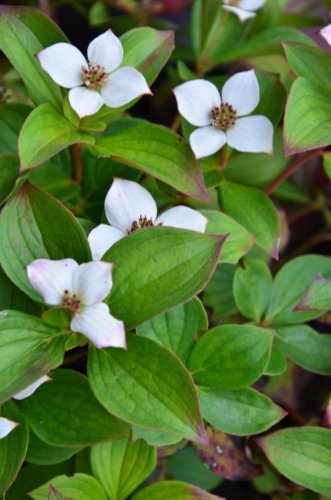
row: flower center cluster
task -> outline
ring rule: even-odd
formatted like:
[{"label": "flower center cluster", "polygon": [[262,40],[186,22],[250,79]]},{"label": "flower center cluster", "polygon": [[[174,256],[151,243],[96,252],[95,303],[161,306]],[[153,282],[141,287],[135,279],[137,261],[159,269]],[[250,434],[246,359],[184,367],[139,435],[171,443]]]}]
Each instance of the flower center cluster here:
[{"label": "flower center cluster", "polygon": [[136,231],[141,228],[154,226],[154,223],[152,219],[149,219],[145,216],[140,216],[138,221],[133,221],[131,225],[130,231],[128,231],[128,234],[130,234]]},{"label": "flower center cluster", "polygon": [[230,104],[226,103],[221,103],[220,107],[216,107],[212,108],[211,113],[211,123],[214,127],[219,128],[223,130],[226,130],[231,128],[235,125],[237,117],[237,112]]},{"label": "flower center cluster", "polygon": [[65,290],[61,305],[66,309],[70,311],[70,313],[75,314],[80,310],[81,301],[77,298],[75,294],[71,295],[70,295],[68,290]]},{"label": "flower center cluster", "polygon": [[93,64],[89,63],[87,67],[83,65],[82,72],[83,82],[88,89],[95,90],[100,90],[105,83],[107,78],[107,74],[104,67],[98,64]]}]

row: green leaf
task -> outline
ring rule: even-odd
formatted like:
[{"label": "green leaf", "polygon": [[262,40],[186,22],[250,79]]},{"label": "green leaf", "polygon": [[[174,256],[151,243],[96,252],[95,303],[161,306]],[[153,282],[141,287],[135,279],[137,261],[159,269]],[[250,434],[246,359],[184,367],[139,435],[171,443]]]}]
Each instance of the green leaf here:
[{"label": "green leaf", "polygon": [[3,6],[3,4],[0,8],[0,47],[21,76],[31,98],[35,104],[39,104],[47,102],[60,109],[62,101],[62,94],[59,87],[41,67],[39,62],[35,56],[42,49],[58,42],[67,42],[67,40],[62,32],[49,18],[42,14],[39,10],[28,7]]},{"label": "green leaf", "polygon": [[252,234],[256,237],[256,243],[265,251],[275,258],[278,258],[278,251],[280,232],[280,225],[277,210],[269,198],[261,190],[251,187],[249,187],[226,181],[220,188],[220,201],[222,209],[231,217],[246,228]]},{"label": "green leaf", "polygon": [[156,449],[149,446],[141,439],[135,442],[131,442],[129,438],[112,443],[107,443],[95,445],[91,449],[91,465],[93,474],[100,482],[103,486],[110,500],[125,500],[154,470],[156,466]]},{"label": "green leaf", "polygon": [[331,431],[327,429],[308,427],[290,428],[275,433],[257,440],[271,462],[279,472],[292,481],[309,489],[327,496],[331,496]]},{"label": "green leaf", "polygon": [[304,255],[296,258],[284,265],[275,277],[269,305],[267,313],[267,318],[273,322],[273,324],[294,323],[305,322],[321,315],[319,311],[294,311],[294,309],[303,297],[305,293],[317,275],[321,274],[327,277],[331,274],[331,262],[329,258],[317,255]]},{"label": "green leaf", "polygon": [[236,266],[228,264],[219,264],[216,269],[214,274],[204,291],[203,299],[205,304],[213,309],[213,319],[217,321],[218,319],[224,321],[224,318],[235,315],[238,311],[233,296],[233,281],[235,272],[237,268]]},{"label": "green leaf", "polygon": [[203,418],[214,427],[228,434],[240,436],[246,436],[256,434],[263,432],[271,427],[281,420],[287,414],[280,407],[276,405],[266,396],[250,388],[246,388],[239,390],[224,390],[209,388],[200,388],[198,394]]},{"label": "green leaf", "polygon": [[191,197],[204,201],[209,201],[200,168],[188,144],[179,136],[165,127],[153,124],[143,120],[133,119],[121,119],[111,124],[109,128],[109,135],[97,138],[92,151],[98,157],[109,157],[121,163],[131,166],[160,180]]},{"label": "green leaf", "polygon": [[271,332],[260,328],[248,325],[223,325],[212,329],[201,337],[193,348],[189,360],[189,368],[196,383],[200,385],[220,389],[239,389],[250,385],[258,380],[264,372],[270,357],[272,338]]},{"label": "green leaf", "polygon": [[19,165],[17,157],[13,156],[5,155],[0,155],[0,174],[1,178],[0,193],[0,203],[4,201],[7,196],[12,190],[15,184],[19,171]]},{"label": "green leaf", "polygon": [[329,89],[317,86],[304,78],[300,76],[294,83],[291,89],[288,99],[285,114],[284,124],[285,142],[285,150],[287,155],[305,151],[329,145],[331,141],[331,93]]},{"label": "green leaf", "polygon": [[0,311],[10,309],[31,314],[39,317],[41,311],[41,307],[33,301],[13,284],[0,267]]},{"label": "green leaf", "polygon": [[1,374],[0,401],[5,401],[34,382],[49,370],[54,368],[62,363],[64,352],[65,335],[57,329],[46,324],[41,320],[23,313],[12,311],[2,311],[0,314],[0,370]]},{"label": "green leaf", "polygon": [[279,342],[279,346],[284,355],[289,358],[297,364],[310,371],[324,375],[331,375],[331,359],[330,355],[331,343],[331,335],[317,333],[314,329],[307,325],[296,325],[277,329],[277,339]]},{"label": "green leaf", "polygon": [[133,494],[132,500],[163,500],[167,499],[176,500],[215,500],[221,498],[202,490],[196,486],[179,481],[162,481],[153,484],[141,490],[134,495]]},{"label": "green leaf", "polygon": [[314,280],[301,301],[296,307],[295,310],[300,311],[306,311],[317,310],[322,312],[327,311],[331,309],[331,280],[324,279],[322,275],[318,275]]},{"label": "green leaf", "polygon": [[284,44],[285,54],[292,69],[298,77],[303,77],[312,83],[329,89],[331,76],[331,54],[322,50],[319,48],[301,44]]},{"label": "green leaf", "polygon": [[26,182],[21,190],[2,210],[0,218],[0,262],[8,277],[25,293],[33,299],[40,302],[42,297],[33,289],[28,280],[25,267],[37,258],[49,258],[55,260],[71,257],[80,263],[90,261],[91,257],[89,245],[85,234],[82,228],[71,212],[53,197]]},{"label": "green leaf", "polygon": [[194,297],[190,302],[179,306],[154,318],[137,328],[137,334],[151,339],[163,345],[176,354],[185,362],[194,342],[196,334],[200,331],[205,331],[208,327],[208,320],[206,312],[200,300]]},{"label": "green leaf", "polygon": [[66,461],[81,450],[82,450],[82,447],[63,447],[51,446],[47,444],[37,437],[30,428],[29,437],[29,444],[26,456],[25,461],[29,463],[43,466],[48,465],[57,464]]},{"label": "green leaf", "polygon": [[88,374],[91,387],[98,400],[109,412],[134,425],[152,430],[171,433],[197,441],[205,439],[205,433],[198,406],[197,395],[191,377],[182,363],[169,351],[160,345],[147,338],[127,334],[128,347],[127,351],[112,348],[99,350],[91,346],[88,361]]},{"label": "green leaf", "polygon": [[233,291],[236,304],[240,312],[247,318],[259,323],[263,316],[268,306],[273,283],[271,273],[267,265],[263,261],[251,259],[244,263],[244,268],[239,267],[234,275]]},{"label": "green leaf", "polygon": [[203,210],[201,211],[208,220],[206,232],[210,234],[227,234],[229,235],[225,241],[222,253],[222,262],[226,263],[235,264],[250,250],[254,243],[255,237],[247,231],[247,229],[225,214],[214,210]]},{"label": "green leaf", "polygon": [[31,110],[30,106],[16,103],[0,104],[0,153],[4,155],[18,155],[18,149],[17,144],[18,142],[18,135],[24,121]]},{"label": "green leaf", "polygon": [[204,465],[191,446],[187,446],[168,458],[167,463],[167,468],[171,475],[174,479],[190,483],[206,490],[213,490],[222,482],[222,478],[215,474]]},{"label": "green leaf", "polygon": [[132,429],[132,438],[134,441],[138,439],[142,439],[148,444],[152,446],[162,447],[166,446],[170,446],[178,443],[182,441],[181,438],[172,434],[167,434],[164,432],[157,431],[153,431],[133,426]]},{"label": "green leaf", "polygon": [[[286,102],[287,94],[286,89],[279,80],[279,75],[258,72],[257,75],[260,91],[260,101],[258,105],[254,110],[254,115],[263,115],[269,118],[273,125],[276,128],[282,118]],[[246,155],[256,157],[256,153],[252,155],[248,154]],[[268,160],[267,156],[271,155],[264,155],[267,162]]]},{"label": "green leaf", "polygon": [[177,305],[187,301],[202,290],[209,279],[217,262],[224,239],[206,235],[196,232],[165,227],[153,227],[138,231],[119,241],[107,252],[103,259],[114,263],[113,280],[114,284],[108,301],[113,315],[118,318],[124,320],[129,328],[136,326],[165,311]]},{"label": "green leaf", "polygon": [[128,432],[128,426],[107,413],[98,402],[91,391],[86,377],[79,373],[71,370],[57,370],[51,374],[52,380],[38,389],[36,393],[20,402],[20,407],[34,433],[47,444],[55,446],[81,446],[93,444],[103,441],[109,441],[123,438]]},{"label": "green leaf", "polygon": [[4,438],[0,440],[0,495],[4,495],[15,479],[23,463],[28,446],[29,434],[29,429],[20,412],[12,402],[8,402],[1,410],[1,415],[20,424]]},{"label": "green leaf", "polygon": [[80,130],[49,104],[46,103],[41,105],[32,111],[25,122],[21,130],[19,137],[19,146],[21,165],[23,171],[31,168],[43,163],[65,148],[73,144],[78,143],[93,145],[95,141],[94,137],[90,134]]},{"label": "green leaf", "polygon": [[101,484],[94,478],[85,474],[77,473],[70,477],[64,475],[55,477],[42,486],[32,491],[29,495],[35,500],[48,500],[50,491],[51,491],[55,488],[59,494],[60,494],[71,499],[88,500],[107,500],[107,496]]}]

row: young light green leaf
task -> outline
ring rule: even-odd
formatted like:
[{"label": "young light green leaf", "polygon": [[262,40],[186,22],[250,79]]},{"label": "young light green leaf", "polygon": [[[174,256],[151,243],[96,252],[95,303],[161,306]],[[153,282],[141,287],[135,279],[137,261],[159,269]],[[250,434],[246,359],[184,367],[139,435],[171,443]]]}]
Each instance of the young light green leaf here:
[{"label": "young light green leaf", "polygon": [[78,143],[93,145],[95,141],[94,137],[90,134],[80,130],[48,103],[41,105],[32,111],[25,122],[20,132],[19,139],[19,147],[21,166],[22,171],[29,169],[47,161],[54,155],[70,145]]},{"label": "young light green leaf", "polygon": [[62,363],[64,352],[64,346],[66,335],[60,332],[58,329],[48,325],[38,318],[26,314],[13,311],[2,311],[0,314],[0,370],[1,374],[0,397],[0,401],[5,401],[34,382],[48,371],[58,366]]},{"label": "young light green leaf", "polygon": [[331,54],[323,51],[319,48],[301,44],[285,43],[284,48],[288,61],[292,69],[298,77],[303,77],[312,83],[329,89],[331,76]]},{"label": "young light green leaf", "polygon": [[198,441],[205,440],[205,432],[199,411],[197,396],[192,380],[187,370],[177,357],[160,345],[149,339],[139,336],[127,334],[128,350],[112,349],[96,349],[91,345],[88,362],[88,374],[91,387],[98,400],[109,412],[134,425],[152,430],[168,432],[179,436]]},{"label": "young light green leaf", "polygon": [[134,233],[116,243],[106,254],[103,260],[114,263],[113,280],[114,284],[108,300],[113,315],[126,323],[129,328],[136,326],[177,305],[187,301],[201,291],[209,279],[219,258],[220,251],[225,238],[206,235],[196,232],[165,227],[151,227]]},{"label": "young light green leaf", "polygon": [[277,334],[276,338],[283,355],[289,358],[297,364],[310,371],[324,375],[331,375],[331,359],[330,355],[331,343],[331,335],[317,333],[314,329],[307,325],[296,325],[281,328],[277,328]]},{"label": "young light green leaf", "polygon": [[324,276],[318,275],[313,282],[300,302],[295,309],[297,311],[311,311],[309,310],[327,311],[331,309],[331,280],[322,277]]},{"label": "young light green leaf", "polygon": [[243,226],[230,217],[223,213],[215,210],[202,210],[203,215],[208,219],[207,229],[206,232],[210,234],[227,234],[229,235],[224,244],[222,252],[222,262],[226,263],[235,264],[250,250],[254,243],[255,237]]},{"label": "young light green leaf", "polygon": [[323,256],[315,255],[305,255],[296,258],[285,264],[277,274],[274,280],[269,306],[266,316],[270,320],[272,319],[273,324],[290,324],[308,321],[321,315],[320,311],[294,311],[294,310],[317,275],[321,274],[327,277],[331,274],[331,259]]},{"label": "young light green leaf", "polygon": [[163,345],[176,354],[185,362],[192,346],[196,335],[200,331],[205,331],[208,327],[208,320],[206,312],[201,301],[194,297],[190,302],[181,305],[156,317],[137,328],[137,334],[151,339]]},{"label": "young light green leaf", "polygon": [[275,258],[278,258],[278,252],[280,233],[280,225],[277,210],[269,198],[259,189],[245,186],[226,181],[220,186],[220,201],[222,209],[231,217],[241,224],[252,234],[256,237],[256,243],[265,251]]},{"label": "young light green leaf", "polygon": [[91,261],[91,254],[86,235],[78,222],[70,211],[53,197],[26,182],[16,196],[10,200],[2,211],[0,217],[0,262],[8,277],[25,293],[33,299],[40,302],[42,297],[31,287],[27,277],[26,266],[38,258],[62,259],[71,257],[80,263]]},{"label": "young light green leaf", "polygon": [[67,40],[61,30],[47,17],[39,10],[28,7],[18,6],[8,6],[2,5],[0,8],[0,47],[21,76],[30,95],[35,104],[39,104],[47,102],[60,110],[62,102],[62,94],[60,88],[52,80],[49,76],[41,67],[39,62],[35,56],[42,49],[58,42],[66,42]]},{"label": "young light green leaf", "polygon": [[272,275],[267,265],[261,260],[251,260],[245,261],[244,268],[239,267],[235,274],[233,286],[233,291],[236,304],[240,312],[247,318],[259,323],[263,316],[268,306],[272,287]]},{"label": "young light green leaf", "polygon": [[289,428],[258,439],[257,441],[271,462],[279,472],[292,481],[302,486],[327,496],[331,496],[331,430],[327,429],[310,427],[302,427],[300,428]]},{"label": "young light green leaf", "polygon": [[101,484],[93,477],[81,473],[77,473],[70,477],[64,475],[55,477],[42,486],[32,491],[29,495],[35,500],[48,500],[50,492],[55,488],[59,494],[64,495],[60,498],[83,500],[107,500],[107,496]]},{"label": "young light green leaf", "polygon": [[128,434],[129,429],[127,425],[108,414],[95,398],[90,388],[86,377],[79,373],[71,370],[57,370],[51,374],[52,380],[40,388],[36,393],[20,402],[20,407],[34,433],[47,444],[55,446],[82,446],[89,445],[104,441],[110,441],[123,438]]},{"label": "young light green leaf", "polygon": [[331,94],[330,90],[316,85],[300,76],[294,83],[291,89],[288,99],[285,114],[284,124],[285,142],[285,152],[288,155],[330,145],[331,140]]},{"label": "young light green leaf", "polygon": [[246,388],[239,390],[225,390],[209,388],[199,388],[198,394],[203,418],[217,429],[221,430],[226,433],[239,436],[246,436],[263,432],[271,427],[281,420],[287,414],[280,407],[275,404],[266,396],[250,388]]},{"label": "young light green leaf", "polygon": [[260,378],[266,367],[270,357],[272,338],[271,331],[248,325],[224,325],[214,328],[202,336],[194,346],[189,359],[189,368],[193,375],[194,380],[200,385],[220,389],[240,389],[249,386]]},{"label": "young light green leaf", "polygon": [[151,447],[144,441],[140,439],[134,442],[128,438],[111,443],[105,443],[96,445],[91,448],[91,465],[93,474],[100,482],[103,486],[110,500],[124,500],[152,473],[156,466],[156,448]]},{"label": "young light green leaf", "polygon": [[132,500],[163,500],[167,499],[176,500],[222,500],[221,498],[199,488],[199,487],[183,482],[170,480],[172,481],[163,481],[150,485],[133,495]]},{"label": "young light green leaf", "polygon": [[119,120],[111,124],[109,130],[109,135],[105,135],[96,139],[96,144],[92,148],[92,152],[99,157],[109,157],[121,163],[129,165],[157,178],[191,197],[204,201],[209,200],[200,169],[188,144],[180,137],[170,130],[162,126],[153,124],[143,120],[130,118]]},{"label": "young light green leaf", "polygon": [[4,438],[0,440],[0,495],[4,495],[15,479],[23,463],[27,451],[29,436],[29,429],[22,415],[13,402],[9,401],[1,410],[0,415],[20,424]]}]

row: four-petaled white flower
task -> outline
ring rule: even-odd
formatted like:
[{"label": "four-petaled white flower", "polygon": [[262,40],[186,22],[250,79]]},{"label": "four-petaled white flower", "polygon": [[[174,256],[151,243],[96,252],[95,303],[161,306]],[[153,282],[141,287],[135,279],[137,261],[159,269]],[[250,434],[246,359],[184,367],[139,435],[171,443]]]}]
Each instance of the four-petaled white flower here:
[{"label": "four-petaled white flower", "polygon": [[[52,379],[46,375],[44,375],[24,389],[13,395],[13,399],[20,400],[24,399],[30,396],[44,383]],[[4,438],[13,430],[20,424],[10,420],[4,417],[0,417],[0,439]]]},{"label": "four-petaled white flower", "polygon": [[105,211],[107,219],[110,225],[105,224],[101,224],[91,231],[88,238],[94,260],[100,260],[109,248],[119,240],[141,228],[160,225],[192,230],[199,232],[204,232],[208,221],[204,216],[197,211],[185,206],[177,206],[166,211],[157,218],[157,207],[155,201],[149,192],[136,182],[115,178],[108,192],[105,201]]},{"label": "four-petaled white flower", "polygon": [[251,18],[255,17],[255,11],[261,8],[266,2],[266,0],[223,0],[223,9],[231,12],[237,15],[241,22],[243,22]]},{"label": "four-petaled white flower", "polygon": [[319,31],[320,35],[324,38],[329,45],[331,45],[331,24],[330,24],[326,26]]},{"label": "four-petaled white flower", "polygon": [[201,127],[191,133],[190,138],[191,147],[197,159],[214,154],[226,144],[241,152],[261,153],[260,152],[272,153],[273,145],[273,125],[266,116],[243,116],[252,112],[258,104],[260,99],[259,85],[254,70],[237,73],[228,80],[223,87],[221,95],[215,85],[208,81],[203,79],[189,81],[178,86],[174,90],[180,114],[193,125]]},{"label": "four-petaled white flower", "polygon": [[88,47],[88,63],[79,49],[68,43],[57,43],[39,52],[37,56],[43,69],[47,72],[56,83],[63,87],[70,89],[68,97],[72,107],[81,118],[95,113],[105,104],[114,108],[121,107],[141,95],[152,94],[144,77],[137,69],[130,67],[119,67],[123,59],[123,49],[121,41],[109,30],[92,40]]},{"label": "four-petaled white flower", "polygon": [[66,259],[55,261],[44,259],[37,259],[27,266],[28,278],[31,284],[43,298],[46,304],[65,308],[73,315],[70,325],[71,330],[83,334],[88,338],[99,348],[111,346],[115,347],[126,348],[124,323],[111,316],[108,306],[102,302],[110,293],[112,286],[112,264],[104,262],[91,262],[79,265],[72,259]]}]

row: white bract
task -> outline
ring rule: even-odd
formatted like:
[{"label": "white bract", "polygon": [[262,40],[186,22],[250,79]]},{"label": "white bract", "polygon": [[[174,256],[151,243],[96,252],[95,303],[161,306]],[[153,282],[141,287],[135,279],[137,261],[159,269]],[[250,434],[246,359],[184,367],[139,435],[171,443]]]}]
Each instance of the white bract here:
[{"label": "white bract", "polygon": [[[30,396],[45,382],[52,380],[46,375],[44,375],[21,391],[12,396],[13,399],[20,400],[24,399]],[[14,429],[20,424],[10,420],[4,417],[0,417],[0,439],[5,437]]]},{"label": "white bract", "polygon": [[166,211],[158,217],[156,202],[147,190],[135,182],[116,178],[113,182],[107,194],[105,201],[105,211],[107,219],[110,225],[105,224],[101,224],[91,231],[88,238],[90,245],[93,259],[99,261],[109,248],[119,240],[141,228],[161,225],[192,230],[199,232],[204,232],[207,224],[207,219],[197,211],[185,206],[177,206]]},{"label": "white bract", "polygon": [[330,46],[331,44],[331,23],[320,30],[320,34],[326,41]]},{"label": "white bract", "polygon": [[241,22],[243,22],[251,18],[255,17],[256,14],[255,11],[261,8],[266,2],[266,0],[223,0],[223,9],[229,11],[237,15]]},{"label": "white bract", "polygon": [[190,145],[197,159],[202,158],[213,154],[222,148],[226,143],[233,148],[241,152],[258,153],[272,153],[273,147],[273,126],[269,119],[264,116],[244,116],[252,112],[258,104],[260,99],[259,85],[254,70],[237,73],[228,79],[223,87],[221,95],[215,85],[208,81],[200,79],[187,82],[175,87],[174,92],[180,114],[193,125],[200,127],[190,134]]},{"label": "white bract", "polygon": [[136,69],[132,67],[119,67],[123,59],[123,49],[121,41],[109,30],[92,40],[88,47],[88,62],[80,51],[70,43],[59,42],[39,52],[37,56],[43,69],[47,72],[56,83],[63,87],[70,89],[68,97],[71,105],[80,118],[96,113],[104,104],[114,108],[121,107],[136,98],[144,94],[152,94],[143,75]]},{"label": "white bract", "polygon": [[111,316],[108,306],[102,302],[110,293],[112,286],[112,264],[103,262],[92,262],[79,265],[72,259],[65,259],[56,261],[45,259],[37,259],[27,266],[28,278],[31,284],[49,305],[62,307],[68,310],[73,315],[70,326],[71,330],[83,334],[88,338],[98,347],[115,347],[126,348],[124,323]]}]

